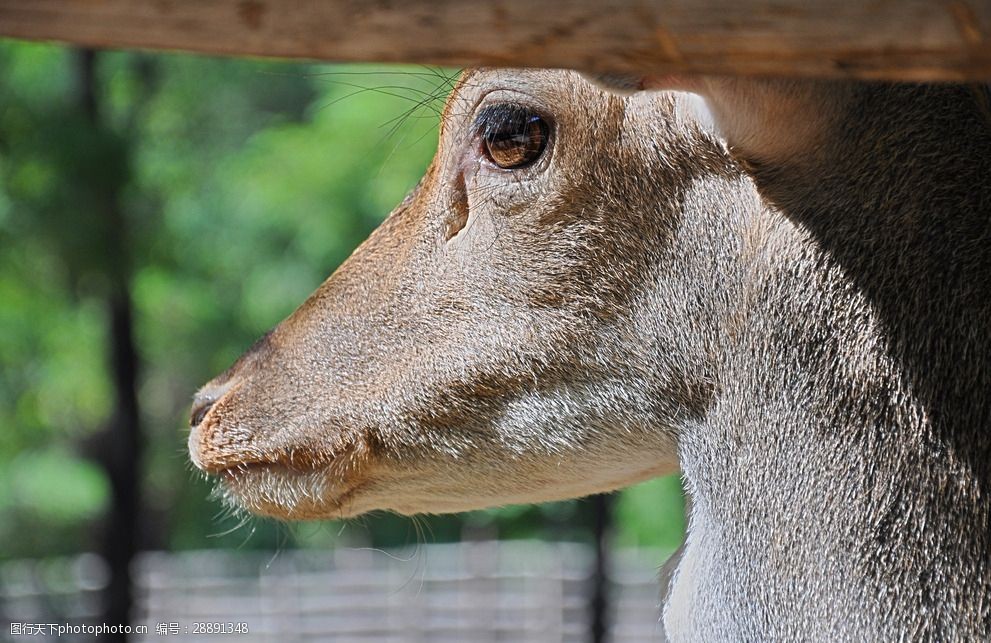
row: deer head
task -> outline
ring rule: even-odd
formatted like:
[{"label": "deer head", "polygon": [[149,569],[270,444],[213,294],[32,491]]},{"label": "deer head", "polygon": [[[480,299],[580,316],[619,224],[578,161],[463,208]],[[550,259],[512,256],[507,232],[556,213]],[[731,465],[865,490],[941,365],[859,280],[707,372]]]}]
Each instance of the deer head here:
[{"label": "deer head", "polygon": [[712,298],[701,291],[715,288],[708,237],[726,229],[742,178],[715,138],[694,118],[694,101],[687,95],[610,96],[570,72],[481,70],[465,73],[447,103],[441,123],[439,151],[420,183],[359,249],[298,309],[196,395],[188,449],[195,465],[218,478],[231,501],[257,513],[296,519],[351,516],[379,508],[405,513],[457,511],[502,504],[569,498],[610,490],[677,470],[678,428],[704,415],[712,393]]}]

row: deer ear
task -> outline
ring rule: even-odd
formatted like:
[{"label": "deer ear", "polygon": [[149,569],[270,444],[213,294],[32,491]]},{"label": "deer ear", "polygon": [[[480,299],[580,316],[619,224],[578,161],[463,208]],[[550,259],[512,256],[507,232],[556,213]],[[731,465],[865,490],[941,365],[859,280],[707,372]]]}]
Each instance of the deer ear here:
[{"label": "deer ear", "polygon": [[737,157],[767,165],[794,164],[802,158],[819,153],[824,145],[832,145],[837,139],[834,133],[841,130],[841,122],[849,111],[854,92],[859,85],[815,80],[733,77],[697,77],[699,83],[691,89],[704,97],[718,129],[725,138]]},{"label": "deer ear", "polygon": [[709,76],[686,74],[644,74],[582,73],[585,78],[602,89],[619,95],[628,96],[640,91],[676,90],[694,93],[704,98],[706,108],[698,112],[714,125],[739,159],[768,165],[791,162],[818,149],[836,128],[836,120],[844,113],[853,85],[809,80],[799,80]]},{"label": "deer ear", "polygon": [[693,107],[694,114],[712,127],[728,145],[737,159],[767,166],[795,163],[822,147],[836,128],[836,121],[844,111],[849,92],[848,85],[815,81],[691,75],[599,73],[582,73],[583,77],[604,90],[622,96],[629,96],[638,92],[670,90],[689,92],[701,96],[705,103]]}]

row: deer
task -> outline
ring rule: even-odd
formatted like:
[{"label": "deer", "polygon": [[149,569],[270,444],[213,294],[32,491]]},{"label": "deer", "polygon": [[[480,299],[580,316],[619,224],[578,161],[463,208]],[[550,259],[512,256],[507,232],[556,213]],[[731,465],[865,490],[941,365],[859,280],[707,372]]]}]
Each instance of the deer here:
[{"label": "deer", "polygon": [[986,89],[958,86],[803,80],[594,76],[559,70],[476,69],[464,72],[443,109],[437,154],[420,182],[374,233],[301,306],[194,396],[188,448],[194,466],[213,477],[229,503],[256,514],[288,520],[347,518],[378,509],[412,515],[577,497],[613,490],[660,475],[681,473],[689,503],[685,540],[662,576],[662,629],[669,640],[987,640],[991,635],[991,147]]}]

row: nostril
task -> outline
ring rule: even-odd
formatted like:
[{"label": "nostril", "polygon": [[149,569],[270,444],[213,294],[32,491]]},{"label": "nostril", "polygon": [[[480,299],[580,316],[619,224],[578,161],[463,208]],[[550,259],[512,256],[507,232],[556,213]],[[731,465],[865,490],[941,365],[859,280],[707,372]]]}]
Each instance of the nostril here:
[{"label": "nostril", "polygon": [[190,421],[190,427],[197,427],[203,420],[206,415],[215,403],[217,398],[209,397],[195,400],[192,409]]},{"label": "nostril", "polygon": [[201,424],[214,405],[230,391],[234,385],[231,379],[225,375],[210,382],[199,390],[193,397],[192,408],[190,418],[190,426],[194,428]]}]

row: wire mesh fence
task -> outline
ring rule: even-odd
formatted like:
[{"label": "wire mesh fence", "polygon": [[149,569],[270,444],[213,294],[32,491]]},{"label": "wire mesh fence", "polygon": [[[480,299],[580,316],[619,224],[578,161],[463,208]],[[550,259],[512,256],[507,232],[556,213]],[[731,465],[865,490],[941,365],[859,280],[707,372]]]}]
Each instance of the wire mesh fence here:
[{"label": "wire mesh fence", "polygon": [[[490,541],[426,545],[404,551],[343,548],[329,551],[292,550],[271,554],[233,551],[149,552],[139,555],[134,568],[136,611],[131,624],[134,641],[203,641],[207,636],[255,642],[288,643],[320,641],[359,642],[575,642],[588,640],[593,548],[582,544],[521,541]],[[92,624],[100,613],[100,593],[107,581],[106,566],[100,558],[89,554],[70,559],[7,562],[0,566],[0,593],[5,628],[0,636],[29,636],[34,640],[93,640],[93,634],[49,629],[52,624]],[[618,550],[610,558],[608,640],[620,643],[660,640],[657,571],[666,553],[649,550]],[[42,632],[24,630],[25,626],[45,625]]]}]

